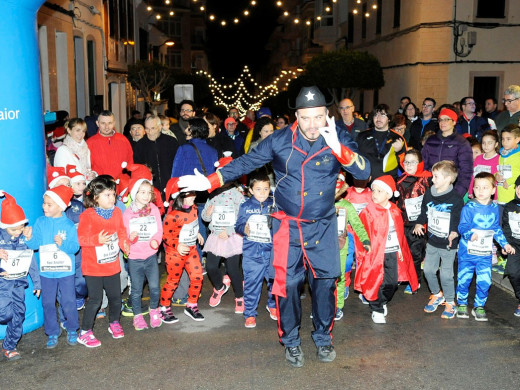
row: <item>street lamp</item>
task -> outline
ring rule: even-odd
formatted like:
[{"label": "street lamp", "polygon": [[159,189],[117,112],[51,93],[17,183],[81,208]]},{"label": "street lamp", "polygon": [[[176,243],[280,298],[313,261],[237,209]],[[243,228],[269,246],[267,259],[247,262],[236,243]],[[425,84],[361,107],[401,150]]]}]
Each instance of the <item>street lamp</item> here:
[{"label": "street lamp", "polygon": [[168,39],[165,41],[160,45],[154,45],[150,44],[149,47],[149,57],[150,61],[151,61],[158,56],[160,48],[161,47],[165,45],[166,46],[171,47],[175,45],[175,41],[171,39]]}]

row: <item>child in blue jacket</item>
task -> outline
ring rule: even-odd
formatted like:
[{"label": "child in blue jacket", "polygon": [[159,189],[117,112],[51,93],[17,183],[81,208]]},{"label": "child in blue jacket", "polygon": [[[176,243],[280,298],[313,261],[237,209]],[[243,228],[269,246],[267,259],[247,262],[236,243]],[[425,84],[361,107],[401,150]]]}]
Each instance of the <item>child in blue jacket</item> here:
[{"label": "child in blue jacket", "polygon": [[79,246],[75,224],[63,214],[73,195],[72,188],[65,186],[59,186],[48,190],[44,194],[43,210],[45,215],[38,218],[33,229],[33,237],[27,241],[28,248],[39,250],[39,263],[42,288],[42,304],[44,312],[44,326],[45,332],[48,336],[47,348],[51,349],[57,346],[61,330],[57,321],[56,304],[58,290],[60,294],[60,300],[66,320],[64,325],[67,331],[67,344],[72,345],[77,345],[77,331],[79,324],[75,298],[75,253],[79,250]]},{"label": "child in blue jacket", "polygon": [[19,359],[21,357],[16,347],[22,335],[23,325],[25,318],[25,290],[28,286],[27,276],[28,272],[33,282],[34,289],[33,293],[40,297],[40,279],[32,251],[28,250],[25,241],[32,237],[32,228],[26,226],[27,220],[22,208],[18,205],[13,197],[0,190],[0,196],[6,196],[1,205],[0,230],[0,324],[6,324],[7,326],[2,346],[2,356],[10,361]]},{"label": "child in blue jacket", "polygon": [[254,328],[256,324],[257,309],[261,294],[264,278],[268,283],[268,300],[266,308],[273,320],[277,320],[277,312],[275,302],[271,294],[271,285],[268,280],[268,273],[272,249],[272,235],[269,220],[273,201],[269,198],[270,188],[270,180],[266,173],[261,172],[252,176],[249,183],[249,191],[252,195],[248,200],[241,204],[235,226],[235,231],[244,237],[242,266],[244,275],[244,315],[246,328]]}]

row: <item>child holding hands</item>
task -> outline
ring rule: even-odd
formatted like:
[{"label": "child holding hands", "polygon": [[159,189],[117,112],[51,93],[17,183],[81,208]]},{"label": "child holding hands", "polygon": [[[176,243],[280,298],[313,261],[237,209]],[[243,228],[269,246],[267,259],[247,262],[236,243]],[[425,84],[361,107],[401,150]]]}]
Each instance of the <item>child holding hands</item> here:
[{"label": "child holding hands", "polygon": [[115,339],[124,337],[124,332],[119,322],[121,307],[121,298],[119,249],[128,254],[130,250],[130,245],[124,224],[121,210],[115,206],[116,199],[115,195],[116,184],[112,177],[105,175],[100,175],[90,182],[85,191],[85,205],[87,209],[80,217],[78,228],[78,237],[82,250],[82,269],[88,288],[89,299],[86,305],[80,331],[78,342],[90,348],[99,347],[102,343],[93,335],[93,328],[96,315],[101,305],[103,296],[104,289],[108,298],[109,312],[109,331]]},{"label": "child holding hands", "polygon": [[130,298],[134,315],[133,322],[134,328],[139,331],[149,328],[142,314],[141,300],[145,278],[148,282],[150,297],[150,327],[155,328],[161,326],[162,320],[159,308],[160,283],[159,278],[159,271],[157,259],[157,252],[163,236],[162,222],[159,209],[153,203],[155,195],[152,182],[139,175],[137,171],[133,171],[129,187],[132,202],[123,214],[123,221],[130,239],[130,252],[128,256],[128,270],[131,282]]},{"label": "child holding hands", "polygon": [[56,303],[59,293],[59,301],[66,319],[64,325],[67,331],[67,344],[72,345],[77,345],[77,330],[79,326],[78,314],[76,307],[75,280],[75,254],[79,249],[75,224],[63,214],[73,196],[73,190],[67,186],[61,185],[45,191],[43,206],[44,216],[38,218],[33,228],[33,237],[26,242],[28,247],[35,250],[39,249],[39,258],[40,276],[42,288],[42,304],[44,312],[44,326],[45,332],[48,336],[46,347],[51,350],[57,346],[61,330],[57,320]]}]

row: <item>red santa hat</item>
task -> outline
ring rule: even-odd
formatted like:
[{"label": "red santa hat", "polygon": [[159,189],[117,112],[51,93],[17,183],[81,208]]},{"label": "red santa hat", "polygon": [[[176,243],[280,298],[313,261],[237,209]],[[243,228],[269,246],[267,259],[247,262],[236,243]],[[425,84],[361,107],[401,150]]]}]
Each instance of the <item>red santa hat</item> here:
[{"label": "red santa hat", "polygon": [[28,219],[26,219],[25,214],[23,210],[16,202],[15,198],[10,195],[2,190],[0,190],[0,197],[5,197],[1,204],[0,227],[2,229],[20,226],[28,222]]},{"label": "red santa hat", "polygon": [[66,134],[65,127],[63,126],[58,126],[60,127],[56,127],[53,132],[53,141],[63,141],[67,133]]},{"label": "red santa hat", "polygon": [[178,186],[179,177],[172,177],[167,183],[165,190],[165,200],[164,204],[166,208],[169,204],[169,200],[176,197],[180,194],[180,190]]},{"label": "red santa hat", "polygon": [[74,194],[72,188],[64,185],[61,185],[54,188],[47,190],[44,194],[44,196],[48,196],[55,201],[58,205],[63,211],[70,205],[70,201]]},{"label": "red santa hat", "polygon": [[86,181],[85,177],[82,173],[77,170],[75,165],[67,165],[66,168],[66,173],[69,178],[70,178],[71,184],[76,183],[82,181]]},{"label": "red santa hat", "polygon": [[148,182],[153,186],[153,181],[152,173],[149,168],[144,165],[140,164],[127,164],[127,162],[123,162],[121,167],[126,169],[131,172],[131,176],[128,188],[132,200],[135,200],[138,191],[140,186],[144,182]]},{"label": "red santa hat", "polygon": [[66,172],[65,168],[61,167],[55,167],[49,166],[47,169],[47,179],[48,187],[51,188],[55,187],[60,180],[65,178],[70,180],[70,179]]},{"label": "red santa hat", "polygon": [[226,156],[221,158],[216,162],[215,161],[214,165],[217,169],[221,169],[222,168],[226,165],[230,163],[234,159],[230,156]]},{"label": "red santa hat", "polygon": [[396,191],[396,186],[395,181],[392,176],[388,175],[384,175],[376,179],[372,182],[372,189],[375,184],[381,188],[386,192],[392,197],[393,196],[397,197],[400,195],[398,191]]}]

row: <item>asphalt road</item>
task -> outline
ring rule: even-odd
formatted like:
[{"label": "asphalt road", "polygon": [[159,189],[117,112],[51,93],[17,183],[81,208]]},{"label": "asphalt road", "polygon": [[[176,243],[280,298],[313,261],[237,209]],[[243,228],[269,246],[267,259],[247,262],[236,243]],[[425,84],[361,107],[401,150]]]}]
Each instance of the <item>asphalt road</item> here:
[{"label": "asphalt road", "polygon": [[182,313],[182,308],[174,307],[174,312],[181,320],[177,323],[138,332],[133,329],[130,318],[122,317],[125,338],[113,340],[107,330],[108,319],[96,320],[94,332],[103,345],[93,350],[80,345],[73,347],[67,345],[63,335],[55,350],[45,350],[46,337],[42,328],[24,336],[18,346],[23,358],[14,362],[0,361],[0,389],[301,389],[518,389],[520,385],[520,318],[512,316],[516,301],[513,296],[495,287],[491,288],[487,309],[489,322],[478,322],[473,319],[442,320],[440,310],[430,315],[423,312],[429,294],[424,285],[416,296],[404,295],[402,285],[388,306],[387,325],[372,324],[369,310],[352,291],[345,305],[345,317],[336,323],[333,332],[337,358],[333,363],[319,363],[316,357],[316,349],[311,339],[310,298],[303,299],[302,346],[306,360],[303,368],[292,368],[285,362],[284,349],[278,342],[276,322],[270,319],[265,307],[265,295],[261,301],[256,329],[245,329],[243,316],[235,314],[232,288],[223,298],[218,308],[209,308],[208,301],[211,285],[206,277],[199,307],[207,320],[197,323]]}]

